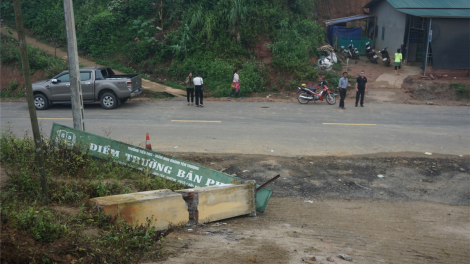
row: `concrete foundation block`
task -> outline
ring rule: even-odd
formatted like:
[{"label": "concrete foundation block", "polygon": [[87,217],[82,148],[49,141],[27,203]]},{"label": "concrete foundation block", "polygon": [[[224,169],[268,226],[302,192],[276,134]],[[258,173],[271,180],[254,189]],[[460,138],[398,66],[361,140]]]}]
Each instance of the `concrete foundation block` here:
[{"label": "concrete foundation block", "polygon": [[152,219],[152,224],[159,230],[164,230],[168,228],[170,224],[174,225],[187,224],[189,217],[188,208],[181,194],[173,192],[170,190],[157,190],[126,194],[102,197],[90,199],[90,202],[95,203],[98,209],[103,211],[106,215],[124,220],[129,224],[138,221],[138,224],[145,224],[147,219]]},{"label": "concrete foundation block", "polygon": [[242,215],[256,216],[256,204],[255,199],[256,187],[254,181],[249,181],[244,184],[231,184],[219,186],[200,187],[190,189],[178,190],[175,192],[182,194],[188,208],[190,222],[195,223],[204,223],[216,221]]}]

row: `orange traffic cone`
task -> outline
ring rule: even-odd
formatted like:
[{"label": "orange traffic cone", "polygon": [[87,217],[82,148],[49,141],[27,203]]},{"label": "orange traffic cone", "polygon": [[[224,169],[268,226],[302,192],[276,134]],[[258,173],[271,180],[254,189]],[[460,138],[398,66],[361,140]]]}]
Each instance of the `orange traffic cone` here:
[{"label": "orange traffic cone", "polygon": [[150,142],[149,133],[147,133],[146,136],[146,149],[151,150],[152,150],[151,144]]}]

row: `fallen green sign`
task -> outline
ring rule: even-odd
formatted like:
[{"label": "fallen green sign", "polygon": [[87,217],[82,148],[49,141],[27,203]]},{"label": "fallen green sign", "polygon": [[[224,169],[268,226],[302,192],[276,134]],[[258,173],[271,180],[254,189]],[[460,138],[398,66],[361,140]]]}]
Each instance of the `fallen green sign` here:
[{"label": "fallen green sign", "polygon": [[[191,187],[200,187],[216,185],[228,184],[241,181],[242,179],[208,168],[195,164],[166,156],[156,152],[141,148],[107,138],[54,123],[51,132],[50,138],[52,142],[63,142],[70,146],[79,146],[91,156],[106,159],[112,158],[116,162],[142,170],[147,169],[152,171],[153,175],[181,183]],[[257,192],[256,197],[256,209],[260,212],[264,212],[272,192],[270,189],[264,188]]]}]

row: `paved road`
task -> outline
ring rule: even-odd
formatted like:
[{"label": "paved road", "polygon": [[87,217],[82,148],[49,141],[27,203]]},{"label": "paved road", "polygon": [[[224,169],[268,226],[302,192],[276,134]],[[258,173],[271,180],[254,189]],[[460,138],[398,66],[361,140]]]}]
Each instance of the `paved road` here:
[{"label": "paved road", "polygon": [[[304,155],[340,155],[411,151],[450,154],[470,154],[470,107],[431,106],[425,105],[403,105],[391,103],[368,103],[365,108],[347,106],[347,110],[339,110],[337,106],[330,106],[325,103],[302,105],[295,103],[223,102],[206,102],[206,107],[200,108],[188,106],[180,99],[169,101],[128,102],[117,109],[109,111],[103,110],[99,104],[85,105],[86,130],[99,135],[105,135],[110,131],[109,137],[121,141],[136,145],[144,146],[146,132],[150,133],[152,147],[158,151],[263,154],[287,156]],[[30,134],[30,124],[26,103],[18,102],[7,103],[3,102],[1,106],[1,128],[6,129],[8,121],[14,133],[22,136],[28,129]],[[70,106],[54,106],[48,110],[38,112],[44,134],[48,136],[53,122],[72,126]],[[323,123],[347,123],[347,125]],[[180,122],[182,120],[199,122]]]}]

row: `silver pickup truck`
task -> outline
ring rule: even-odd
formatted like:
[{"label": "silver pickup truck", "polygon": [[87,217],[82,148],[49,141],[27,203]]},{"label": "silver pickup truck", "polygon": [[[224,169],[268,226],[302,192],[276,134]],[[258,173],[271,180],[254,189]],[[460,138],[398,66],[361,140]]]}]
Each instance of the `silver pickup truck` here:
[{"label": "silver pickup truck", "polygon": [[[113,109],[125,102],[130,98],[138,95],[143,91],[141,78],[139,74],[117,75],[110,68],[100,67],[88,67],[80,69],[80,74],[83,102],[88,103],[100,101],[102,107],[106,109]],[[52,104],[71,104],[71,95],[69,77],[68,71],[64,71],[51,79],[33,83],[34,103],[37,110],[45,110]]]}]

